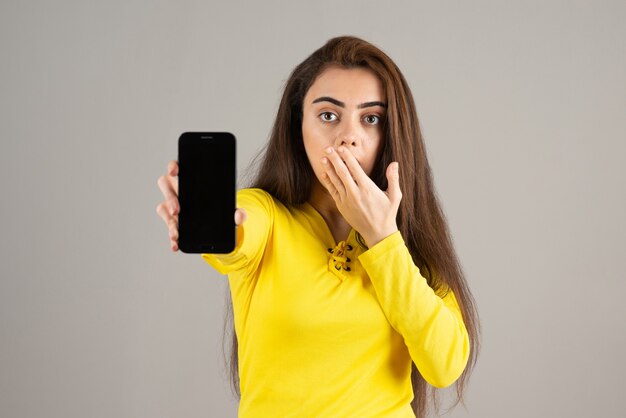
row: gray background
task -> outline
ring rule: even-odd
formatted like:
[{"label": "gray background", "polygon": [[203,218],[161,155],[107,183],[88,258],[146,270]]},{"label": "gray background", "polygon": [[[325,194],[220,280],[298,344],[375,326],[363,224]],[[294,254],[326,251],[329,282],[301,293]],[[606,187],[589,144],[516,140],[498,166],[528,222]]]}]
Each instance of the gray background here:
[{"label": "gray background", "polygon": [[236,407],[227,384],[221,349],[225,281],[198,257],[169,251],[166,227],[154,211],[161,198],[156,182],[176,153],[177,136],[185,130],[228,130],[239,138],[240,173],[266,141],[286,78],[293,67],[332,36],[351,33],[376,43],[398,63],[413,89],[435,178],[460,258],[479,307],[483,328],[483,348],[467,394],[467,411],[459,406],[449,417],[581,417],[622,415],[626,367],[626,309],[623,305],[625,237],[626,4],[622,1],[396,2],[348,1],[338,2],[80,1],[1,1],[0,6],[0,216],[0,417],[235,417]]}]

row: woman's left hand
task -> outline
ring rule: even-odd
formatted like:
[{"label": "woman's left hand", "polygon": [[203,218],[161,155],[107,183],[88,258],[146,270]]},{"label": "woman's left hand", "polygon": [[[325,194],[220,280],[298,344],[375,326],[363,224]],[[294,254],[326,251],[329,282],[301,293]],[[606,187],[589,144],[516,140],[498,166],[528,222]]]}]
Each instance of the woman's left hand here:
[{"label": "woman's left hand", "polygon": [[398,230],[396,218],[402,196],[399,184],[398,162],[393,162],[387,167],[386,174],[388,181],[388,189],[384,192],[375,184],[363,170],[353,154],[345,146],[341,146],[336,150],[329,147],[326,151],[326,156],[322,160],[325,170],[323,177],[323,184],[334,200],[339,211],[350,225],[361,234],[370,248],[385,238]]}]

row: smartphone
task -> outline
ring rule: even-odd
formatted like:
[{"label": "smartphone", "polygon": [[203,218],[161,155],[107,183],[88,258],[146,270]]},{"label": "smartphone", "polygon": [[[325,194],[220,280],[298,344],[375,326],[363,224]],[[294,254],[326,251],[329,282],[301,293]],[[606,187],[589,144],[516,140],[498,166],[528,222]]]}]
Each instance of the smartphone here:
[{"label": "smartphone", "polygon": [[179,197],[180,209],[178,222],[179,234],[178,246],[183,253],[229,253],[234,250],[236,235],[234,217],[236,205],[236,140],[233,134],[226,132],[185,132],[179,138],[178,144],[179,184]]}]

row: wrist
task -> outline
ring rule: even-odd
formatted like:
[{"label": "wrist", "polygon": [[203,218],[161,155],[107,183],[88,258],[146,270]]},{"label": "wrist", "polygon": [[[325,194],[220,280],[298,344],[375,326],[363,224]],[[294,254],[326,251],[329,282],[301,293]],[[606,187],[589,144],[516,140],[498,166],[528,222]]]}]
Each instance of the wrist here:
[{"label": "wrist", "polygon": [[367,235],[367,236],[362,234],[366,244],[367,244],[368,248],[371,248],[389,236],[393,234],[398,231],[398,227],[394,225],[394,227],[372,233]]}]

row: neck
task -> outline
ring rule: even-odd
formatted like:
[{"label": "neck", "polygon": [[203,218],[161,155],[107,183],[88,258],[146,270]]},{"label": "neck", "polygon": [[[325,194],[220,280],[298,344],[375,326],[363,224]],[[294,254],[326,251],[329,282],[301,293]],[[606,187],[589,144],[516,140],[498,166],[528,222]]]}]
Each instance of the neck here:
[{"label": "neck", "polygon": [[315,208],[325,221],[331,232],[336,242],[346,239],[351,229],[351,227],[338,210],[333,199],[327,190],[316,179],[311,191],[308,203]]}]

